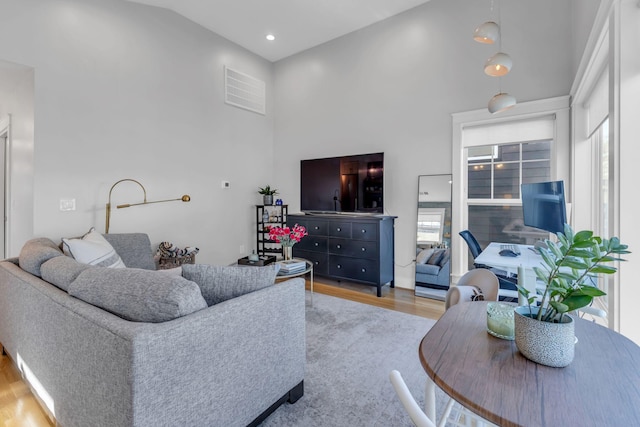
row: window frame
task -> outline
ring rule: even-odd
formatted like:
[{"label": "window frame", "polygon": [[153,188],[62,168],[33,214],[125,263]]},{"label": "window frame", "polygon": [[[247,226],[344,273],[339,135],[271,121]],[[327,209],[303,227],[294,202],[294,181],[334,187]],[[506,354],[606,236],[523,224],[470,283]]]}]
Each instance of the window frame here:
[{"label": "window frame", "polygon": [[[467,208],[467,165],[465,151],[464,132],[471,127],[502,124],[509,125],[519,121],[533,120],[548,117],[553,117],[553,142],[551,148],[551,180],[563,180],[570,184],[570,124],[569,120],[570,112],[569,108],[570,96],[563,96],[521,103],[515,107],[498,115],[493,115],[484,109],[452,114],[452,172],[454,180],[452,204],[452,235],[456,234],[468,227]],[[452,241],[452,275],[454,283],[467,271],[469,251],[461,238]],[[571,193],[567,191],[567,202],[571,203]],[[520,200],[512,200],[512,204],[517,206]],[[522,140],[513,142],[526,142],[527,138]],[[565,185],[565,189],[569,189],[571,185]]]}]

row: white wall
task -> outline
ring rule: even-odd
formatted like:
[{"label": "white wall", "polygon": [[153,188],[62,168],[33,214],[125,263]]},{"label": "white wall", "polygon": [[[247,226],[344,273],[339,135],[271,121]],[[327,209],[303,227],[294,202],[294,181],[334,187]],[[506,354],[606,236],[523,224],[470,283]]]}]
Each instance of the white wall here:
[{"label": "white wall", "polygon": [[[123,178],[134,178],[146,185],[148,200],[175,198],[187,193],[193,198],[190,204],[175,202],[113,211],[110,232],[140,231],[149,233],[153,244],[165,241],[200,247],[199,262],[228,263],[238,258],[240,244],[248,250],[254,246],[254,205],[260,202],[257,188],[271,182],[273,142],[272,64],[217,35],[170,11],[117,0],[0,0],[0,58],[34,68],[35,79],[35,135],[33,155],[34,187],[28,197],[35,200],[33,234],[54,238],[80,235],[92,226],[103,231],[107,194],[112,184]],[[223,68],[224,64],[265,81],[268,95],[267,115],[263,116],[223,104]],[[121,184],[114,191],[113,204],[142,201],[142,193],[138,186]],[[59,198],[76,198],[77,211],[59,212]],[[221,190],[222,179],[231,181],[231,189]]]},{"label": "white wall", "polygon": [[[499,88],[498,81],[483,74],[483,62],[496,51],[495,47],[479,44],[471,40],[474,28],[491,17],[488,2],[471,2],[463,0],[433,0],[423,5],[369,27],[276,63],[275,182],[284,192],[293,212],[299,208],[299,163],[300,159],[385,151],[385,209],[387,214],[399,216],[396,222],[396,283],[398,287],[413,288],[417,207],[417,184],[419,175],[451,173],[451,113],[483,108]],[[571,38],[569,2],[513,0],[502,4],[503,50],[511,55],[515,64],[511,73],[502,79],[502,88],[522,101],[567,95],[572,81],[570,48]],[[453,245],[464,243],[454,238]]]},{"label": "white wall", "polygon": [[640,312],[637,308],[638,298],[638,277],[640,277],[640,229],[637,215],[639,207],[637,185],[640,132],[640,122],[637,117],[640,110],[640,18],[640,7],[635,0],[620,0],[614,10],[613,19],[615,31],[613,44],[618,55],[614,66],[615,104],[614,110],[620,112],[615,121],[620,132],[614,132],[614,138],[619,145],[620,151],[617,161],[619,166],[618,187],[616,197],[620,204],[617,214],[619,223],[619,235],[622,242],[628,244],[632,253],[624,257],[628,261],[620,264],[619,273],[619,332],[640,344]]},{"label": "white wall", "polygon": [[33,154],[34,132],[34,72],[32,68],[0,60],[0,118],[5,118],[11,115],[11,126],[9,143],[9,166],[10,180],[7,184],[10,188],[8,195],[10,199],[7,208],[8,223],[9,227],[6,237],[9,243],[7,256],[18,254],[23,242],[33,236]]}]

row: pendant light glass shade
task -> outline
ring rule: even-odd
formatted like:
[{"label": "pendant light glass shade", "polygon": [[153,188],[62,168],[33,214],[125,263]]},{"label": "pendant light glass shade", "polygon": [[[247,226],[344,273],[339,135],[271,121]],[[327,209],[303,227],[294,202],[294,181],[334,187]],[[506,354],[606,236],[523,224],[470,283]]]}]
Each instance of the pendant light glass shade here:
[{"label": "pendant light glass shade", "polygon": [[503,76],[507,74],[510,70],[512,68],[513,62],[511,58],[507,53],[499,52],[494,55],[486,61],[484,70],[487,75],[497,77]]},{"label": "pendant light glass shade", "polygon": [[492,44],[496,43],[499,39],[500,35],[500,29],[497,23],[489,21],[482,24],[474,30],[474,40],[478,42],[488,44]]},{"label": "pendant light glass shade", "polygon": [[516,98],[506,93],[498,93],[490,100],[488,104],[488,109],[491,114],[502,112],[516,105]]}]

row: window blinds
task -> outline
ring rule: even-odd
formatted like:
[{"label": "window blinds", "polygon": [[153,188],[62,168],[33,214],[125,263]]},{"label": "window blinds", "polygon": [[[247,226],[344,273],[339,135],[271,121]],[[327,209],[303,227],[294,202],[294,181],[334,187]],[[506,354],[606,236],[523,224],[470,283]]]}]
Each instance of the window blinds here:
[{"label": "window blinds", "polygon": [[487,125],[471,126],[465,126],[462,135],[462,140],[463,148],[470,147],[502,144],[531,141],[555,139],[555,115],[547,115],[541,117],[497,123]]}]

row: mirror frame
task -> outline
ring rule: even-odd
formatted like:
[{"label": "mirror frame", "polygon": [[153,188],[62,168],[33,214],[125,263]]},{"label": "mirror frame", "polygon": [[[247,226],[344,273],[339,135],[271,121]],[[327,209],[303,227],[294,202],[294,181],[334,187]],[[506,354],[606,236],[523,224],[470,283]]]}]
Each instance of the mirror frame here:
[{"label": "mirror frame", "polygon": [[[416,256],[415,287],[416,295],[430,297],[443,300],[445,294],[451,283],[451,260],[448,261],[448,268],[443,273],[449,272],[445,281],[442,277],[438,278],[437,283],[427,283],[423,281],[418,281],[418,275],[421,274],[419,264],[428,260],[420,259],[419,255],[422,250],[433,248],[444,248],[449,250],[449,257],[451,253],[452,238],[451,234],[452,214],[452,174],[436,174],[432,175],[418,175],[418,192],[416,226]],[[419,243],[420,223],[420,217],[425,209],[431,209],[435,213],[442,212],[443,217],[440,228],[438,241]]]}]

